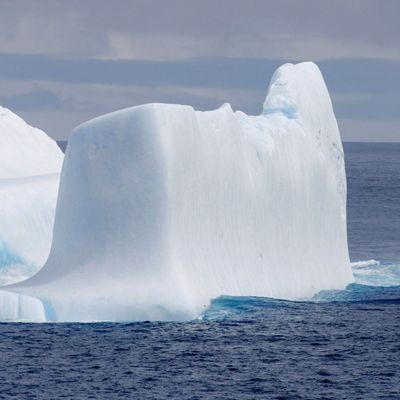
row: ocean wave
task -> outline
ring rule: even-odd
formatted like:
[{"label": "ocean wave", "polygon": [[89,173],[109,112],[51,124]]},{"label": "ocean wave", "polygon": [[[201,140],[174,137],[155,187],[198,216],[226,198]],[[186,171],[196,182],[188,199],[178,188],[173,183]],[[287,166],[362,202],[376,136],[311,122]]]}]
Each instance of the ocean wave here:
[{"label": "ocean wave", "polygon": [[383,262],[373,259],[369,260],[363,261],[358,261],[351,264],[355,281],[355,283],[362,285],[383,287],[400,286],[400,263]]},{"label": "ocean wave", "polygon": [[292,301],[272,298],[250,297],[221,296],[213,300],[210,305],[199,319],[207,321],[214,320],[230,320],[238,318],[242,319],[244,315],[252,316],[257,313],[269,311],[267,309],[286,308],[290,313],[292,308],[305,307],[311,307],[331,303],[400,303],[400,263],[393,263],[383,262],[373,259],[368,260],[361,260],[350,264],[352,268],[355,280],[353,284],[348,285],[344,290],[330,290],[322,291],[310,298],[299,301]]}]

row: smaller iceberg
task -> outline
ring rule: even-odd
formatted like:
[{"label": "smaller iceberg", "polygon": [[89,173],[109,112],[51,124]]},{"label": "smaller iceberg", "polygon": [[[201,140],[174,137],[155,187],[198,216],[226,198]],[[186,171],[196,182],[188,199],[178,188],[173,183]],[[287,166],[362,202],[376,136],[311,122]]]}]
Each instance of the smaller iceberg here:
[{"label": "smaller iceberg", "polygon": [[0,107],[0,285],[7,284],[23,280],[33,275],[45,263],[50,250],[60,172],[63,160],[63,155],[57,144],[42,131],[36,128],[29,126],[26,122],[6,108]]}]

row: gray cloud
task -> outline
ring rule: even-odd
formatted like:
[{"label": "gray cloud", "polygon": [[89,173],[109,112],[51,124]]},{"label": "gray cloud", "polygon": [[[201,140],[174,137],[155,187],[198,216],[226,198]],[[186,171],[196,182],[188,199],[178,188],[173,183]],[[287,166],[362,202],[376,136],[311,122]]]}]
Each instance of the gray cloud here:
[{"label": "gray cloud", "polygon": [[178,61],[106,60],[76,58],[70,59],[44,55],[26,55],[1,53],[0,58],[0,76],[6,80],[43,80],[73,83],[98,83],[118,85],[161,86],[160,85],[238,87],[255,88],[266,87],[273,71],[285,61],[281,60],[259,59],[202,58]]},{"label": "gray cloud", "polygon": [[38,85],[34,85],[32,89],[28,92],[14,95],[5,95],[0,96],[0,104],[16,112],[25,111],[43,111],[56,110],[60,109],[62,104],[61,100],[54,92],[45,89],[41,89]]},{"label": "gray cloud", "polygon": [[168,0],[120,0],[112,3],[107,0],[66,1],[54,0],[42,0],[38,3],[27,0],[2,1],[0,32],[0,52],[41,53],[116,58],[153,59],[172,59],[198,56],[251,57],[318,59],[339,57],[400,58],[398,43],[400,32],[397,16],[400,12],[400,3],[395,0],[355,0],[351,1],[287,0],[276,1],[256,0],[241,1],[219,0]]},{"label": "gray cloud", "polygon": [[332,94],[336,112],[345,138],[381,139],[384,131],[387,139],[400,140],[398,105],[400,88],[400,46],[399,1],[357,0],[352,1],[288,0],[275,1],[257,0],[238,1],[224,0],[118,0],[112,4],[107,0],[43,0],[35,2],[28,0],[2,0],[0,17],[0,103],[22,113],[30,122],[48,130],[54,137],[66,137],[72,127],[88,118],[123,107],[153,101],[191,104],[200,109],[211,109],[226,101],[231,102],[234,108],[255,114],[259,113],[272,72],[285,61],[317,60]]},{"label": "gray cloud", "polygon": [[[8,54],[2,53],[0,57],[0,76],[5,80],[44,80],[71,83],[99,83],[115,85],[157,86],[174,85],[194,87],[227,87],[254,89],[265,89],[275,69],[288,60],[237,58],[201,58],[177,61],[109,60],[87,59],[66,59],[53,56]],[[400,60],[370,59],[336,59],[334,60],[322,60],[318,63],[330,89],[335,92],[378,93],[398,93],[400,89],[400,82],[398,78],[400,67]]]}]

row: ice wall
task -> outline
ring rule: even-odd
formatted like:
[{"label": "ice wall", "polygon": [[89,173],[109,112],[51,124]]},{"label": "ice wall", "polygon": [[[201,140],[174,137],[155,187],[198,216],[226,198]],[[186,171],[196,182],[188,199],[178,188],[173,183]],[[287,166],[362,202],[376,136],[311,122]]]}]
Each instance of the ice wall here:
[{"label": "ice wall", "polygon": [[63,160],[63,155],[56,143],[42,131],[30,126],[18,116],[7,109],[0,107],[0,285],[19,281],[31,277],[45,263],[50,249],[60,171]]},{"label": "ice wall", "polygon": [[309,297],[323,289],[341,289],[353,280],[348,256],[346,230],[346,185],[342,145],[328,92],[318,67],[311,62],[296,65],[286,64],[279,68],[272,79],[262,115],[248,116],[225,105],[215,111],[199,112],[188,106],[152,104],[122,110],[87,122],[75,130],[69,143],[63,168],[51,251],[48,261],[38,274],[23,283],[12,286],[9,290],[38,298],[51,308],[53,319],[61,321],[104,320],[181,319],[197,317],[215,296],[223,295],[261,296],[294,299]]},{"label": "ice wall", "polygon": [[40,299],[3,290],[0,293],[0,310],[1,321],[24,322],[46,322],[48,318],[46,315],[45,307]]}]

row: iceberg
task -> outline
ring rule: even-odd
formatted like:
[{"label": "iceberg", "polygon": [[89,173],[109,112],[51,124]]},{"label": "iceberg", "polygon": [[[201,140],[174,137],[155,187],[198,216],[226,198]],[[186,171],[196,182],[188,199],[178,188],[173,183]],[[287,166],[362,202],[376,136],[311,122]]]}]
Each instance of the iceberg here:
[{"label": "iceberg", "polygon": [[56,142],[49,137],[46,133],[39,129],[29,125],[20,117],[6,108],[0,106],[0,179],[7,179],[60,173],[63,160],[63,155]]},{"label": "iceberg", "polygon": [[50,250],[60,172],[63,160],[63,155],[57,144],[42,131],[29,125],[18,116],[6,108],[0,107],[0,285],[16,282],[27,278],[34,274],[45,263]]},{"label": "iceberg", "polygon": [[[346,226],[346,182],[342,144],[328,91],[318,68],[313,62],[282,65],[273,75],[261,115],[251,116],[234,110],[227,104],[214,111],[201,112],[184,105],[150,104],[129,108],[96,118],[77,127],[71,136],[62,169],[51,250],[47,261],[37,274],[22,282],[1,289],[0,300],[8,304],[6,312],[0,309],[0,319],[64,321],[135,320],[184,320],[198,317],[215,297],[222,295],[239,296],[258,296],[291,299],[309,298],[321,290],[342,289],[353,281],[348,252]],[[18,315],[16,303],[21,301],[32,302],[31,308],[25,306],[23,315]]]}]

